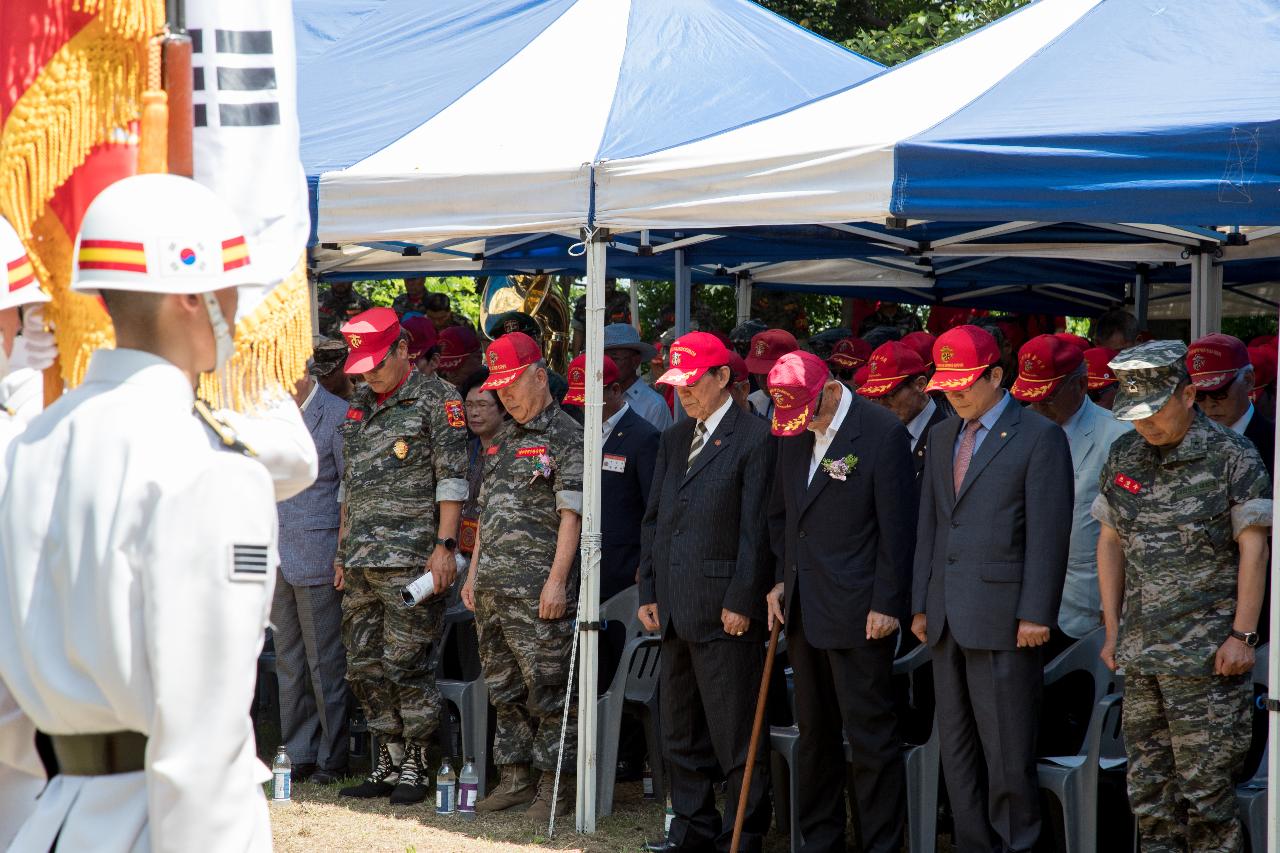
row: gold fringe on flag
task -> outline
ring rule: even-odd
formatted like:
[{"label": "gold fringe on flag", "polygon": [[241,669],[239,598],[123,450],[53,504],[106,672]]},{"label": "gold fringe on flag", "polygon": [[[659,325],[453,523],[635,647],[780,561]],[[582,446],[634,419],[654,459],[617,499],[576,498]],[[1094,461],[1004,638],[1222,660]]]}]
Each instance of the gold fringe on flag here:
[{"label": "gold fringe on flag", "polygon": [[140,116],[142,92],[148,78],[149,39],[165,27],[163,0],[74,0],[73,9],[97,15],[52,56],[6,117],[0,139],[0,209],[25,243],[43,287],[54,299],[45,309],[45,317],[54,324],[63,378],[72,386],[80,382],[92,351],[115,341],[106,313],[96,301],[70,292],[71,236],[46,205],[97,145],[119,140]]},{"label": "gold fringe on flag", "polygon": [[235,325],[235,354],[221,373],[202,375],[197,395],[215,409],[230,408],[240,411],[250,411],[262,403],[292,392],[296,382],[303,374],[312,351],[311,304],[304,257],[285,280],[274,287],[254,311]]}]

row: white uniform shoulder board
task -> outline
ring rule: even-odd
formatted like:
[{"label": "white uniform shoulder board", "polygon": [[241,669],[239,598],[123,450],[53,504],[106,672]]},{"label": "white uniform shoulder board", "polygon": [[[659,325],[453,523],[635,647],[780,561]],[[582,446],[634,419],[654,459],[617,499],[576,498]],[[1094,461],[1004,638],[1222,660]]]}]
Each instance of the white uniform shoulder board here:
[{"label": "white uniform shoulder board", "polygon": [[269,546],[265,545],[241,544],[232,544],[230,580],[234,581],[262,583],[266,581],[268,570],[268,560]]},{"label": "white uniform shoulder board", "polygon": [[249,457],[256,457],[257,453],[239,438],[235,430],[223,419],[215,415],[203,401],[197,399],[193,404],[193,412],[215,435],[225,448]]}]

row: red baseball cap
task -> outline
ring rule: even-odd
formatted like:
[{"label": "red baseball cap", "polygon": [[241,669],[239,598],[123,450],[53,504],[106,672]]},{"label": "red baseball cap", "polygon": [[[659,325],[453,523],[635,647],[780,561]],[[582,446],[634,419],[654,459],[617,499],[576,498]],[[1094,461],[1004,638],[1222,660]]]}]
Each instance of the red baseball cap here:
[{"label": "red baseball cap", "polygon": [[927,369],[919,354],[911,347],[900,341],[889,341],[876,348],[868,362],[866,379],[858,387],[858,393],[866,397],[877,398],[890,394],[911,376],[924,374]]},{"label": "red baseball cap", "polygon": [[[585,354],[580,354],[569,363],[567,377],[568,389],[562,400],[563,404],[585,405],[586,358]],[[618,380],[618,368],[611,358],[606,355],[603,359],[603,386],[607,387]]]},{"label": "red baseball cap", "polygon": [[998,363],[1000,359],[999,347],[991,334],[976,326],[966,324],[949,329],[936,339],[932,350],[933,360],[937,368],[925,391],[957,391],[969,388],[987,368]]},{"label": "red baseball cap", "polygon": [[486,356],[486,361],[490,372],[489,377],[480,387],[484,390],[495,390],[508,386],[522,375],[527,367],[536,363],[543,358],[543,351],[532,338],[522,332],[511,332],[500,337],[489,345]]},{"label": "red baseball cap", "polygon": [[917,353],[926,369],[932,366],[934,362],[932,352],[933,345],[936,340],[935,336],[923,331],[916,331],[903,336],[900,342]]},{"label": "red baseball cap", "polygon": [[830,364],[841,369],[856,369],[867,363],[872,351],[870,345],[862,339],[857,337],[851,337],[837,341],[828,360]]},{"label": "red baseball cap", "polygon": [[1276,335],[1262,335],[1251,339],[1248,343],[1248,348],[1252,350],[1259,347],[1270,347],[1275,348],[1280,342],[1280,338]]},{"label": "red baseball cap", "polygon": [[418,315],[402,321],[401,326],[410,334],[409,349],[408,355],[412,359],[417,359],[437,344],[438,336],[434,324],[424,316]]},{"label": "red baseball cap", "polygon": [[1228,386],[1235,378],[1240,369],[1250,364],[1249,353],[1242,341],[1230,335],[1215,333],[1201,338],[1190,345],[1185,360],[1191,382],[1198,390],[1215,391]]},{"label": "red baseball cap", "polygon": [[1071,344],[1079,348],[1082,352],[1093,347],[1087,338],[1067,332],[1061,332],[1052,335],[1060,340]]},{"label": "red baseball cap", "polygon": [[730,348],[728,365],[731,370],[731,381],[735,383],[745,382],[749,380],[749,371],[744,360],[737,352]]},{"label": "red baseball cap", "polygon": [[480,350],[480,343],[474,331],[469,326],[457,325],[447,327],[444,331],[439,333],[439,368],[444,371],[451,371],[456,369],[460,366],[467,356]]},{"label": "red baseball cap", "polygon": [[348,374],[362,374],[371,371],[380,364],[398,340],[401,333],[399,319],[394,310],[384,307],[377,307],[357,314],[339,328],[348,345],[349,350],[343,371]]},{"label": "red baseball cap", "polygon": [[870,375],[870,370],[869,366],[865,365],[856,370],[852,379],[852,383],[855,389],[860,391],[862,386],[866,383]]},{"label": "red baseball cap", "polygon": [[772,433],[777,436],[796,436],[805,430],[815,414],[822,389],[831,376],[826,363],[816,355],[801,350],[782,354],[768,372],[767,381],[768,391],[775,405],[771,425]]},{"label": "red baseball cap", "polygon": [[1084,351],[1083,356],[1086,363],[1087,373],[1087,388],[1091,391],[1102,389],[1116,383],[1118,380],[1109,364],[1120,352],[1112,348],[1100,347],[1094,347]]},{"label": "red baseball cap", "polygon": [[1270,385],[1276,380],[1278,351],[1276,341],[1247,348],[1254,370],[1254,387],[1250,398],[1255,399]]},{"label": "red baseball cap", "polygon": [[1018,374],[1010,390],[1013,397],[1021,402],[1033,402],[1049,398],[1054,394],[1064,378],[1079,367],[1083,361],[1083,350],[1073,341],[1058,335],[1041,334],[1033,338],[1021,347],[1018,356]]},{"label": "red baseball cap", "polygon": [[774,363],[783,355],[798,350],[798,345],[793,335],[785,330],[777,329],[770,329],[752,336],[746,362],[749,371],[754,374],[768,374]]},{"label": "red baseball cap", "polygon": [[694,384],[710,369],[728,365],[730,361],[730,352],[716,336],[705,332],[690,332],[674,341],[669,348],[669,368],[656,382],[672,386],[686,386]]}]

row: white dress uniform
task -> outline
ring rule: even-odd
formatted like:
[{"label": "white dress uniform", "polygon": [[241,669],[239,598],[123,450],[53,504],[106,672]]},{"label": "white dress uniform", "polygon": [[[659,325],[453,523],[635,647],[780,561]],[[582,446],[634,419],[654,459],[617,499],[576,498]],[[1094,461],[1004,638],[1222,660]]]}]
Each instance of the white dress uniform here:
[{"label": "white dress uniform", "polygon": [[[39,370],[51,363],[54,347],[51,334],[44,330],[37,304],[50,301],[36,280],[33,266],[19,237],[6,220],[0,218],[0,283],[0,311],[16,310],[20,306],[27,306],[22,335],[15,340],[0,375],[7,373],[0,382],[0,457],[9,443],[42,408],[42,378]],[[19,828],[35,807],[37,798],[46,781],[45,772],[34,747],[35,727],[22,712],[4,684],[0,680],[0,849],[8,849]]]},{"label": "white dress uniform", "polygon": [[[259,443],[260,462],[224,424],[193,413],[194,396],[187,374],[159,356],[133,349],[96,352],[83,383],[33,420],[6,452],[0,483],[0,676],[20,711],[0,716],[0,765],[30,765],[31,724],[51,737],[61,765],[13,842],[15,850],[78,850],[269,851],[271,835],[262,785],[271,775],[258,759],[249,712],[277,563],[275,498],[307,487],[316,467],[314,447],[299,416],[280,405],[250,420],[229,416]],[[203,294],[221,362],[232,349],[227,323],[210,292],[247,282],[241,236],[230,212],[209,190],[175,175],[146,175],[120,181],[100,194],[86,214],[77,248],[77,289],[116,288],[148,292]]]}]

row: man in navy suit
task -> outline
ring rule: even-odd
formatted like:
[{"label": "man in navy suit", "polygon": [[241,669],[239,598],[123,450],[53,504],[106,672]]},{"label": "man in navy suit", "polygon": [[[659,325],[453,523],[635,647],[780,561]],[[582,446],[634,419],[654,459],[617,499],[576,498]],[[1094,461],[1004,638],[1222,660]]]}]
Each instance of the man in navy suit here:
[{"label": "man in navy suit", "polygon": [[[601,487],[602,550],[600,568],[600,600],[605,601],[636,583],[640,554],[641,523],[647,506],[660,439],[659,431],[630,407],[620,381],[618,367],[608,355],[603,358],[603,453]],[[562,401],[567,406],[585,406],[585,355],[580,355],[570,363],[568,370],[568,389]]]},{"label": "man in navy suit", "polygon": [[[729,352],[716,336],[695,331],[675,340],[670,349],[670,368],[659,380],[674,387],[688,416],[663,433],[642,532],[638,615],[647,630],[662,633],[660,686],[661,714],[674,818],[661,850],[701,851],[728,850],[746,760],[765,651],[766,596],[774,578],[765,517],[774,462],[774,442],[765,421],[739,410],[730,396]],[[740,849],[752,853],[760,851],[770,818],[766,762],[756,760]],[[713,784],[720,772],[727,777],[730,792],[723,821],[717,812]]]},{"label": "man in navy suit", "polygon": [[1073,468],[1066,435],[1056,423],[1017,404],[1002,387],[1001,350],[988,332],[967,324],[947,331],[934,343],[935,375],[926,390],[942,390],[958,415],[933,428],[922,488],[913,577],[913,634],[931,646],[942,764],[955,821],[955,848],[960,851],[1025,851],[1033,848],[1041,829],[1035,752],[1043,678],[1043,652],[1059,610],[1066,569],[1073,502]]},{"label": "man in navy suit", "polygon": [[768,595],[769,622],[785,621],[789,661],[794,672],[796,716],[800,734],[797,770],[802,771],[795,808],[799,816],[803,853],[846,850],[843,790],[846,776],[843,736],[849,740],[860,849],[869,853],[896,853],[901,849],[905,809],[905,777],[891,682],[896,636],[909,608],[915,509],[909,434],[893,414],[858,397],[831,376],[825,363],[810,352],[791,352],[780,357],[768,374],[768,389],[776,408],[772,434],[781,436],[769,514],[770,539],[781,579]]},{"label": "man in navy suit", "polygon": [[345,418],[348,404],[318,385],[314,363],[295,388],[295,397],[316,447],[320,467],[314,484],[291,499],[278,504],[280,561],[270,616],[273,624],[280,698],[281,741],[294,764],[294,778],[327,784],[345,773],[347,762],[349,692],[345,681],[346,653],[341,640],[341,592],[335,588],[334,564],[340,519],[339,487],[343,469],[342,440],[337,430]]}]

